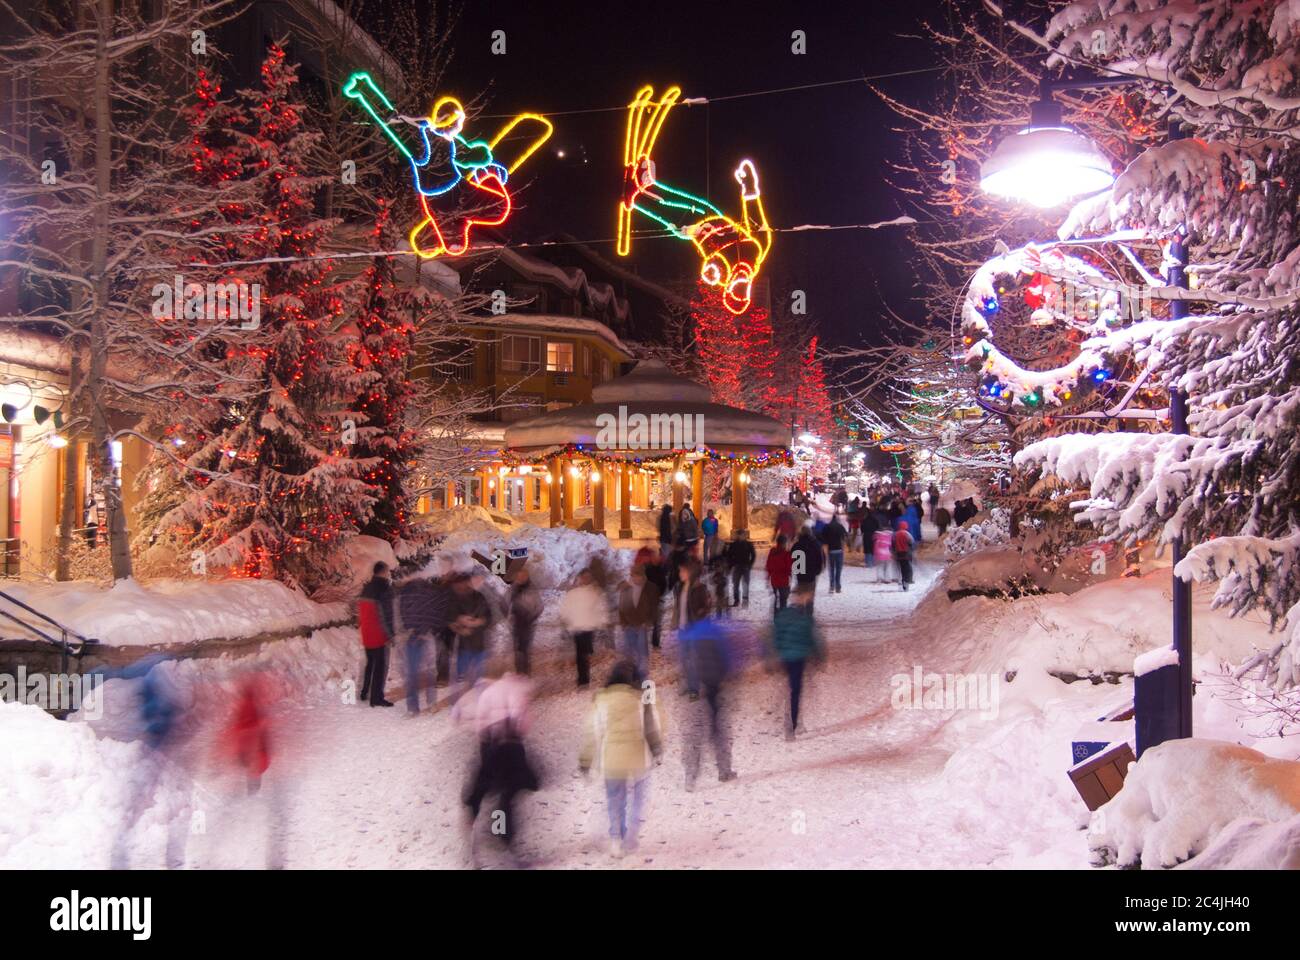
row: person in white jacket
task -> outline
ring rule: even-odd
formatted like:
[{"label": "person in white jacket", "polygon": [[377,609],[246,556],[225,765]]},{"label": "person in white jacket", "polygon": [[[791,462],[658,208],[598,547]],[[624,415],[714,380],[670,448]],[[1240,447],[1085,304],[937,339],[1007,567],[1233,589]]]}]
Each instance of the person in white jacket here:
[{"label": "person in white jacket", "polygon": [[575,586],[566,592],[559,609],[559,615],[562,623],[574,641],[577,665],[577,686],[586,688],[590,681],[590,660],[594,647],[594,639],[596,632],[605,628],[609,622],[609,611],[604,593],[596,584],[589,570],[584,570],[578,577]]}]

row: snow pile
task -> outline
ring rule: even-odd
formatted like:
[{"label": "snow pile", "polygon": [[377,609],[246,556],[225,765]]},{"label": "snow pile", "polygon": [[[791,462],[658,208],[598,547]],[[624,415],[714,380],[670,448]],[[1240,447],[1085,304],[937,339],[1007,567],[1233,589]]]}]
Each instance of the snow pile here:
[{"label": "snow pile", "polygon": [[506,515],[492,512],[480,505],[459,505],[447,509],[433,510],[419,518],[422,523],[436,535],[448,535],[461,532],[468,528],[484,532],[510,527],[514,522]]},{"label": "snow pile", "polygon": [[[1169,741],[1150,749],[1129,769],[1122,791],[1093,815],[1088,842],[1096,862],[1148,868],[1170,867],[1199,854],[1221,833],[1226,833],[1215,845],[1214,860],[1224,866],[1238,855],[1261,859],[1298,860],[1296,815],[1300,814],[1300,763],[1274,759],[1237,744],[1194,739]],[[1265,833],[1260,829],[1264,824],[1292,821],[1287,827]],[[1269,847],[1280,840],[1281,848]]]},{"label": "snow pile", "polygon": [[[1165,568],[1140,577],[1110,579],[1087,587],[1074,594],[1047,594],[1005,600],[973,595],[952,602],[947,599],[953,567],[942,575],[917,608],[916,621],[919,628],[945,637],[955,657],[993,669],[1046,672],[1096,677],[1106,674],[1133,674],[1134,659],[1152,649],[1169,646],[1171,633],[1170,570]],[[1196,654],[1207,658],[1205,670],[1218,672],[1220,662],[1242,663],[1257,650],[1269,648],[1275,640],[1262,620],[1247,618],[1230,619],[1225,613],[1211,609],[1212,591],[1198,586],[1193,593],[1193,641]]]},{"label": "snow pile", "polygon": [[527,568],[535,584],[541,589],[562,589],[572,585],[577,575],[597,560],[601,560],[610,571],[621,572],[630,566],[632,553],[614,549],[606,537],[562,527],[551,528],[523,524],[508,533],[495,529],[489,533],[476,526],[467,526],[443,540],[434,559],[435,573],[445,569],[468,570],[480,566],[472,557],[473,551],[490,558],[498,551],[507,551],[513,548],[528,548]]},{"label": "snow pile", "polygon": [[[33,705],[0,702],[0,863],[7,869],[102,869],[110,866],[111,832],[128,819],[132,791],[129,777],[149,775],[144,748],[139,743],[102,739],[85,723],[59,721]],[[137,866],[161,866],[169,829],[179,822],[186,830],[191,789],[187,777],[174,767],[164,766],[148,804],[133,823],[132,842],[137,855],[131,862]]]},{"label": "snow pile", "polygon": [[1227,825],[1206,848],[1185,866],[1190,869],[1300,869],[1300,813],[1290,819],[1276,822],[1247,818],[1240,818]]},{"label": "snow pile", "polygon": [[[238,579],[214,581],[169,579],[150,582],[147,586],[133,580],[122,580],[109,587],[86,581],[15,584],[7,589],[13,596],[70,628],[112,646],[146,646],[195,642],[208,639],[245,637],[265,633],[306,629],[349,619],[346,603],[318,603],[276,580]],[[19,628],[7,628],[7,635],[22,634]]]},{"label": "snow pile", "polygon": [[1010,539],[1010,515],[1004,508],[994,507],[989,512],[987,516],[977,517],[960,527],[952,527],[944,539],[945,551],[949,558],[957,558],[991,546],[1006,544]]},{"label": "snow pile", "polygon": [[349,596],[355,596],[372,576],[375,563],[384,562],[390,570],[396,569],[398,561],[392,546],[388,541],[371,536],[359,535],[350,539],[348,547],[349,575],[345,588],[350,591]]}]

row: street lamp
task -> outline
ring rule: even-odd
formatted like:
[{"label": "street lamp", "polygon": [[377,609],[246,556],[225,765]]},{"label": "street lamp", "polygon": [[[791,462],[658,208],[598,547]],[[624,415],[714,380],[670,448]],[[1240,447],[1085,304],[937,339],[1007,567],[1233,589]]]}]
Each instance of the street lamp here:
[{"label": "street lamp", "polygon": [[981,189],[987,193],[1012,199],[1023,200],[1041,208],[1051,208],[1073,198],[1098,192],[1110,186],[1115,180],[1111,162],[1092,141],[1063,123],[1060,106],[1051,96],[1051,88],[1045,84],[1041,99],[1032,106],[1030,124],[1013,136],[1004,139],[981,166]]},{"label": "street lamp", "polygon": [[[1110,163],[1092,141],[1063,124],[1060,107],[1052,98],[1055,92],[1135,84],[1146,78],[1123,75],[1109,75],[1043,81],[1027,128],[1001,142],[981,167],[981,189],[996,195],[1024,200],[1044,208],[1105,189],[1115,181]],[[1176,669],[1165,668],[1138,679],[1134,697],[1145,681],[1154,716],[1138,716],[1138,753],[1167,739],[1192,737],[1191,584],[1174,575],[1172,595],[1172,646],[1179,658]],[[1181,230],[1169,244],[1166,281],[1170,286],[1187,289],[1187,248],[1185,231]],[[1187,395],[1171,387],[1169,414],[1172,434],[1187,435]],[[1185,299],[1171,301],[1171,319],[1184,319],[1190,310]],[[1172,542],[1172,563],[1176,567],[1185,553],[1181,536]],[[1184,135],[1176,120],[1170,122],[1168,139],[1181,139]]]}]

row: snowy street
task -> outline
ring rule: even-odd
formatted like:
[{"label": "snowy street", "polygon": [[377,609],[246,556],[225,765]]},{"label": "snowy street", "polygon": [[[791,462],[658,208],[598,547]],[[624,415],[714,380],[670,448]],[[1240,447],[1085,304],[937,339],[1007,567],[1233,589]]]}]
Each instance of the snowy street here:
[{"label": "snowy street", "polygon": [[[782,735],[784,680],[751,662],[742,682],[732,691],[735,782],[717,784],[708,754],[696,793],[684,791],[680,731],[695,706],[675,690],[678,674],[671,638],[652,664],[667,728],[667,755],[652,775],[641,852],[623,862],[664,867],[828,867],[982,865],[1006,850],[1006,838],[962,836],[954,830],[950,808],[935,810],[923,801],[926,779],[941,769],[949,754],[937,740],[943,714],[890,710],[890,675],[908,672],[917,655],[938,663],[932,640],[910,633],[904,619],[935,573],[933,565],[923,565],[916,588],[906,594],[895,584],[875,584],[875,572],[853,565],[845,573],[845,593],[816,600],[831,651],[826,671],[812,676],[805,697],[806,732],[791,744]],[[271,773],[289,782],[287,861],[291,867],[456,867],[468,864],[460,795],[478,749],[471,732],[455,727],[446,708],[408,720],[402,702],[389,711],[322,699],[283,714],[278,725],[296,746],[293,765]],[[518,802],[524,860],[555,867],[606,865],[604,796],[599,781],[585,782],[575,766],[578,737],[591,693],[574,690],[558,629],[542,629],[538,642],[540,681],[529,747],[543,775],[543,789]],[[207,835],[191,845],[190,863],[205,866],[260,866],[261,842],[239,839],[240,825],[209,823]],[[766,589],[756,585],[751,607],[738,611],[758,627],[766,615]],[[593,667],[597,684],[614,658],[606,652]],[[481,845],[485,862],[494,862],[498,850],[488,837]],[[256,815],[246,824],[253,833],[266,827]]]}]

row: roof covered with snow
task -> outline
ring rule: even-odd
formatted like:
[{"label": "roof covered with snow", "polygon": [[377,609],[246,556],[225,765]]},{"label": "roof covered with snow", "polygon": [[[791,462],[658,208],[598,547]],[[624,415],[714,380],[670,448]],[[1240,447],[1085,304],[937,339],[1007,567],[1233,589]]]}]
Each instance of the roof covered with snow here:
[{"label": "roof covered with snow", "polygon": [[641,361],[632,372],[594,388],[595,402],[553,411],[510,424],[505,431],[505,447],[514,452],[541,456],[573,444],[609,455],[629,455],[643,459],[678,451],[712,450],[749,455],[774,455],[788,449],[792,438],[789,426],[762,414],[710,402],[709,388],[675,374],[659,361]]},{"label": "roof covered with snow", "polygon": [[477,317],[464,323],[464,327],[475,328],[498,329],[504,328],[536,331],[543,330],[598,337],[627,358],[634,356],[606,324],[586,318],[551,314],[527,314],[507,313],[497,316]]}]

